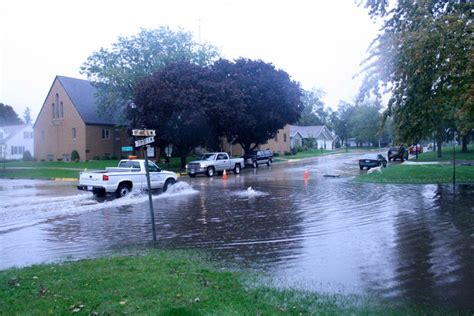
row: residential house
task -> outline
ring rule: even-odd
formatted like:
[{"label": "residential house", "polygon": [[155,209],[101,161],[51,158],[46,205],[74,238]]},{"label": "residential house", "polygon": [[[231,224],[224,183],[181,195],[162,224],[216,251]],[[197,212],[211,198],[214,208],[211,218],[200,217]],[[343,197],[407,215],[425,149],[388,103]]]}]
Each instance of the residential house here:
[{"label": "residential house", "polygon": [[96,96],[96,89],[89,81],[85,80],[61,76],[56,76],[48,93],[34,125],[34,150],[36,159],[52,161],[57,160],[69,161],[72,150],[78,151],[81,161],[114,156],[121,157],[121,146],[129,145],[130,141],[125,129],[118,126],[116,117],[110,116],[100,116],[97,111],[98,107]]},{"label": "residential house", "polygon": [[[267,143],[258,146],[259,149],[269,149],[276,153],[282,155],[286,152],[290,152],[291,148],[290,147],[290,128],[287,124],[285,127],[277,131],[275,138],[268,140]],[[244,151],[240,144],[231,144],[226,140],[222,140],[222,149],[223,151],[231,153],[232,156],[242,156],[244,153]]]},{"label": "residential house", "polygon": [[331,150],[335,149],[335,141],[336,139],[334,135],[327,127],[323,125],[317,126],[300,126],[290,125],[290,137],[291,149],[299,146],[304,147],[322,149]]},{"label": "residential house", "polygon": [[22,159],[25,152],[28,151],[33,157],[34,152],[33,126],[29,124],[21,124],[23,125],[4,126],[0,128],[0,155],[1,159],[11,160],[14,159]]}]

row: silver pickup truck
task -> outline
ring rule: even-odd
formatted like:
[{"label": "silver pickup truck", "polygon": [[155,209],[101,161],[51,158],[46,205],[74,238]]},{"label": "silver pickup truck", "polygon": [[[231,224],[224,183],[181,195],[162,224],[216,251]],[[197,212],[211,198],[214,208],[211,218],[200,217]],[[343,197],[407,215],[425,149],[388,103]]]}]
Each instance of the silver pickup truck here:
[{"label": "silver pickup truck", "polygon": [[186,165],[186,171],[190,177],[194,177],[198,174],[205,174],[209,177],[214,176],[216,172],[219,174],[223,172],[224,170],[228,171],[232,171],[236,174],[239,174],[242,168],[244,168],[244,158],[230,158],[228,154],[224,152],[215,152],[213,153],[207,153],[202,156],[200,160],[192,161]]}]

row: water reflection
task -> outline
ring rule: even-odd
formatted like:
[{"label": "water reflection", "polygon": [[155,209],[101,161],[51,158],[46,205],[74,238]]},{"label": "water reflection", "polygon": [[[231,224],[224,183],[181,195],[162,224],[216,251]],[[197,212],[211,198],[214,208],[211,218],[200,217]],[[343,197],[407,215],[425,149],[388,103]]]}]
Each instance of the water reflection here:
[{"label": "water reflection", "polygon": [[[454,196],[452,186],[426,185],[379,185],[350,183],[350,177],[359,173],[357,165],[348,157],[325,157],[310,163],[246,171],[241,176],[230,175],[228,179],[200,177],[186,180],[176,191],[154,196],[155,216],[159,248],[198,248],[210,252],[219,262],[262,270],[284,285],[329,292],[362,293],[399,303],[422,303],[473,309],[474,261],[474,186],[458,185]],[[93,199],[91,195],[77,192],[73,185],[52,185],[48,183],[26,181],[0,184],[0,199],[7,207],[0,209],[0,268],[58,260],[101,255],[132,247],[146,248],[152,238],[147,195],[138,193],[122,199]],[[325,173],[340,173],[340,178],[324,178]],[[306,180],[302,177],[306,169],[310,175]]]}]

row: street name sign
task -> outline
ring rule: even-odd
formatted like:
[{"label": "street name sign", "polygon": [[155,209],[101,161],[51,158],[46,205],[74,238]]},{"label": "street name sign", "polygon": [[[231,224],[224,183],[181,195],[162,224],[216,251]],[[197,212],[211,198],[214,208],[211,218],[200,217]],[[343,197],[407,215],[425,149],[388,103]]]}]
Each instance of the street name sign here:
[{"label": "street name sign", "polygon": [[155,140],[155,138],[153,137],[149,137],[135,141],[135,147],[140,147],[154,142]]},{"label": "street name sign", "polygon": [[121,149],[122,152],[131,152],[133,151],[133,147],[131,146],[122,146]]},{"label": "street name sign", "polygon": [[156,136],[156,134],[155,130],[148,130],[146,129],[142,130],[134,129],[132,131],[132,136]]}]

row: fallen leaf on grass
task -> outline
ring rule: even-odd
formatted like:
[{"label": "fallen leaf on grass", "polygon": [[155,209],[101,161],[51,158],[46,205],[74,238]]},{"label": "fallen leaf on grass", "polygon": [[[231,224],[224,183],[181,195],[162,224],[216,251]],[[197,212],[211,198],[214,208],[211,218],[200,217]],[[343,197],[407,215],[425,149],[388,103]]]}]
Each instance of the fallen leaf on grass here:
[{"label": "fallen leaf on grass", "polygon": [[84,304],[74,304],[70,306],[69,309],[72,313],[76,313],[81,311],[85,306]]},{"label": "fallen leaf on grass", "polygon": [[48,290],[47,288],[42,285],[40,285],[39,294],[40,297],[43,297],[46,293]]},{"label": "fallen leaf on grass", "polygon": [[127,300],[122,300],[124,301],[120,301],[120,305],[125,305],[127,302]]}]

